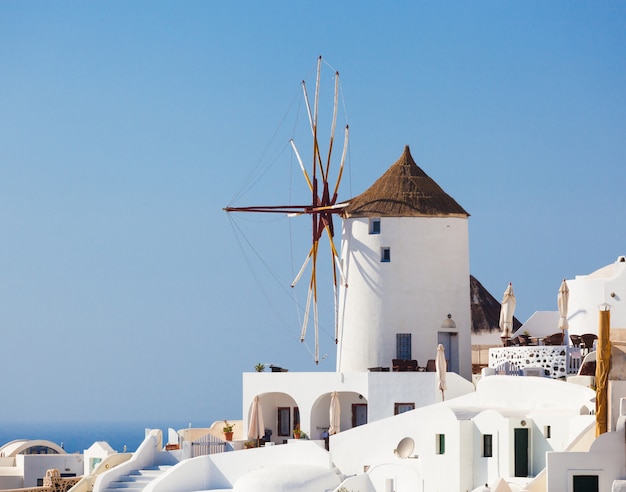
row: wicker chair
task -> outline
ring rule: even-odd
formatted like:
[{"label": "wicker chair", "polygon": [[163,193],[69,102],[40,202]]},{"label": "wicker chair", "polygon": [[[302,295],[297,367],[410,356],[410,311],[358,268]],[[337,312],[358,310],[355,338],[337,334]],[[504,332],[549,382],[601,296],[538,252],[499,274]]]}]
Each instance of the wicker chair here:
[{"label": "wicker chair", "polygon": [[582,342],[582,339],[580,335],[577,335],[571,334],[570,337],[571,342],[574,347],[580,347]]},{"label": "wicker chair", "polygon": [[417,360],[396,359],[392,359],[392,366],[394,372],[405,372],[409,371],[412,372],[418,370],[418,364]]},{"label": "wicker chair", "polygon": [[543,339],[544,346],[545,345],[549,345],[554,346],[563,345],[563,340],[564,336],[563,332],[559,332],[551,335]]},{"label": "wicker chair", "polygon": [[598,339],[597,335],[588,333],[586,334],[581,335],[582,340],[582,344],[589,352],[595,350],[593,349],[594,343],[594,341]]}]

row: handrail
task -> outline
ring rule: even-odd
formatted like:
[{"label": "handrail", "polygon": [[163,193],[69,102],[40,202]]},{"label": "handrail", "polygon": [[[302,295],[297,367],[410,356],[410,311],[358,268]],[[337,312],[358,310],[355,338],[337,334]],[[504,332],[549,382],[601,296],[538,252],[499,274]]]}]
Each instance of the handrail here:
[{"label": "handrail", "polygon": [[114,481],[119,477],[136,469],[141,469],[146,466],[153,465],[157,455],[161,450],[162,444],[162,431],[157,429],[152,429],[129,460],[117,466],[113,469],[107,470],[96,477],[93,490],[97,492],[106,488],[110,483]]}]

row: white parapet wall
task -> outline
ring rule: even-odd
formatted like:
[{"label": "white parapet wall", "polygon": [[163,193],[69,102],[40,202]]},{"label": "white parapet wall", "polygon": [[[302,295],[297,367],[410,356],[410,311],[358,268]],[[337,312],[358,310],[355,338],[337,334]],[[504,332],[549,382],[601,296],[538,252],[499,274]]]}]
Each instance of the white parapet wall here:
[{"label": "white parapet wall", "polygon": [[303,440],[298,442],[293,441],[286,445],[276,446],[270,446],[198,457],[183,461],[165,473],[147,487],[143,492],[172,492],[194,490],[231,489],[240,478],[265,467],[272,467],[278,471],[277,465],[286,471],[295,466],[307,465],[319,469],[321,474],[326,473],[332,469],[332,463],[329,454],[315,442]]}]

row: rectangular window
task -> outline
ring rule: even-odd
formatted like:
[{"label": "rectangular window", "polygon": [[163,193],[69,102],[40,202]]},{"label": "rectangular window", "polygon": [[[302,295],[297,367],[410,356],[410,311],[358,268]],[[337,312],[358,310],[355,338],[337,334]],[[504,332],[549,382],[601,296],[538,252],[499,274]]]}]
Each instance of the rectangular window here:
[{"label": "rectangular window", "polygon": [[445,454],[445,434],[436,434],[436,454],[441,455]]},{"label": "rectangular window", "polygon": [[548,439],[551,438],[551,426],[547,425],[549,426],[544,426],[544,437]]},{"label": "rectangular window", "polygon": [[277,411],[278,413],[278,436],[290,436],[291,434],[290,411],[290,407],[278,407]]},{"label": "rectangular window", "polygon": [[382,247],[381,250],[381,262],[390,262],[390,248],[388,247]]},{"label": "rectangular window", "polygon": [[494,437],[490,434],[484,434],[483,437],[483,457],[492,457],[493,455],[492,444],[492,437]]},{"label": "rectangular window", "polygon": [[599,479],[598,475],[573,475],[573,492],[599,492]]},{"label": "rectangular window", "polygon": [[396,415],[415,409],[415,403],[395,403],[394,406],[394,415]]},{"label": "rectangular window", "polygon": [[396,351],[397,359],[406,360],[411,360],[411,334],[409,333],[407,334],[396,334],[396,344],[397,348]]},{"label": "rectangular window", "polygon": [[370,219],[369,228],[369,233],[372,234],[380,234],[381,230],[381,225],[380,218],[373,218],[375,219]]}]

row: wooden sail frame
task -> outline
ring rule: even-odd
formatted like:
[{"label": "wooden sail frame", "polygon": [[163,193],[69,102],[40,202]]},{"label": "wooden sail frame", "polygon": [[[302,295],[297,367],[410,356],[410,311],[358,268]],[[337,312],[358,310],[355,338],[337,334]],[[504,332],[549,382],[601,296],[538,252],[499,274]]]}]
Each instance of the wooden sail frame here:
[{"label": "wooden sail frame", "polygon": [[319,328],[318,307],[317,264],[320,241],[325,232],[329,242],[331,254],[331,269],[333,275],[335,342],[338,343],[338,283],[343,277],[338,253],[334,243],[334,231],[333,216],[341,213],[348,203],[337,203],[338,192],[343,173],[349,138],[349,129],[346,124],[343,147],[337,178],[331,195],[329,183],[329,176],[333,150],[338,108],[339,80],[339,72],[335,71],[333,110],[328,152],[324,163],[320,150],[318,138],[318,122],[322,57],[319,56],[317,66],[315,96],[312,109],[305,82],[302,80],[302,89],[312,135],[312,159],[311,174],[308,173],[293,139],[290,143],[311,193],[311,205],[292,205],[227,207],[223,209],[227,212],[246,212],[287,214],[288,216],[309,215],[312,220],[312,245],[299,271],[290,286],[295,287],[305,271],[309,263],[312,262],[311,273],[309,281],[305,311],[300,338],[301,342],[305,341],[311,306],[313,310],[313,316],[315,336],[315,363],[319,364]]}]

